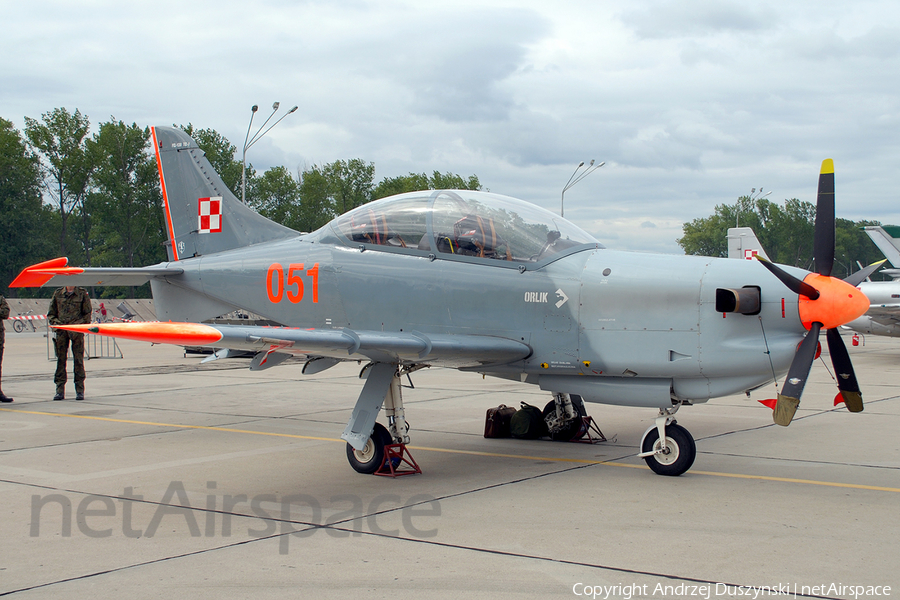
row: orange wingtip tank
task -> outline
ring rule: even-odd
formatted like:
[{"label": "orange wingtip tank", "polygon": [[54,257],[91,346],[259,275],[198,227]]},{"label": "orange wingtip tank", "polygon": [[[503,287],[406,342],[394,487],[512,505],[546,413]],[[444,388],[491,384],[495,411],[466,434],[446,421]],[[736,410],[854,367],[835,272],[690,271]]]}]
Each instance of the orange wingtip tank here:
[{"label": "orange wingtip tank", "polygon": [[67,267],[68,261],[67,257],[61,257],[39,263],[26,268],[10,283],[9,287],[41,287],[51,279],[54,275],[61,274],[72,274],[82,272],[82,269],[72,268]]},{"label": "orange wingtip tank", "polygon": [[222,339],[222,334],[219,330],[207,325],[194,323],[152,322],[130,322],[124,323],[62,325],[55,328],[84,333],[90,333],[124,339],[157,343],[198,346],[214,344]]}]

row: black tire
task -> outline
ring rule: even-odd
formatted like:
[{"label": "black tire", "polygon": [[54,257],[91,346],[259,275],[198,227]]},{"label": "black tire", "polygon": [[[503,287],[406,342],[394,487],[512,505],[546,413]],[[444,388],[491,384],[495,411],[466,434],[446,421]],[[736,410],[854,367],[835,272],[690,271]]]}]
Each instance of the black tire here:
[{"label": "black tire", "polygon": [[[576,410],[577,417],[570,422],[566,427],[555,433],[548,433],[551,440],[564,442],[576,440],[581,438],[585,435],[587,430],[583,425],[583,421],[581,417],[586,416],[585,409],[578,396],[573,396],[573,404]],[[546,423],[548,416],[555,413],[556,407],[556,401],[552,400],[543,408],[542,415]],[[574,401],[576,397],[580,401]]]},{"label": "black tire", "polygon": [[16,333],[20,333],[24,331],[25,327],[25,325],[23,321],[19,320],[14,320],[13,323],[13,328]]},{"label": "black tire", "polygon": [[[696,447],[693,438],[686,429],[673,423],[666,427],[667,445],[670,451],[668,454],[658,454],[644,458],[649,467],[657,474],[667,476],[679,476],[691,468],[696,456]],[[647,435],[642,445],[642,452],[650,452],[658,447],[659,437],[658,429],[654,428]]]},{"label": "black tire", "polygon": [[348,443],[346,447],[346,451],[349,463],[355,471],[364,474],[371,474],[376,472],[384,464],[385,456],[385,446],[392,444],[392,439],[387,429],[376,421],[373,432],[362,451],[357,451]]}]

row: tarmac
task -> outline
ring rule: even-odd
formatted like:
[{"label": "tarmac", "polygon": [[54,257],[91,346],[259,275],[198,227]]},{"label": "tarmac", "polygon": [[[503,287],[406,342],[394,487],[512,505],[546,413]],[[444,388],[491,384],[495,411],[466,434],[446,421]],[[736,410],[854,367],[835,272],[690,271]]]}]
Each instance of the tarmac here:
[{"label": "tarmac", "polygon": [[65,401],[53,402],[53,370],[43,329],[36,332],[7,333],[2,385],[16,402],[0,405],[0,536],[0,595],[16,598],[283,598],[562,598],[893,597],[900,589],[897,561],[900,510],[900,340],[870,336],[857,348],[844,333],[865,396],[865,412],[855,415],[831,404],[836,391],[826,354],[814,366],[797,417],[789,429],[773,425],[771,411],[756,401],[775,395],[774,386],[680,410],[676,418],[695,436],[698,454],[692,469],[678,478],[655,476],[636,455],[641,437],[656,416],[653,410],[588,404],[588,409],[609,441],[597,444],[483,438],[485,410],[498,405],[545,404],[550,396],[528,385],[443,369],[425,369],[412,375],[413,389],[403,389],[413,455],[423,473],[395,478],[356,474],[347,462],[341,434],[362,385],[358,363],[344,363],[317,375],[303,376],[301,361],[291,360],[269,370],[250,372],[247,359],[223,359],[204,364],[178,347],[120,341],[121,358],[88,360],[85,401],[76,402],[70,380]]}]

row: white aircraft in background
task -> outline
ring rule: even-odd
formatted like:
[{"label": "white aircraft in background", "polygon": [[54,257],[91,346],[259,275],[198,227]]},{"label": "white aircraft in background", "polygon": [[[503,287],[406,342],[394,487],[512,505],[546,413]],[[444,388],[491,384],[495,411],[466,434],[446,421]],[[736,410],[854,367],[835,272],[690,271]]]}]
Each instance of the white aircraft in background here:
[{"label": "white aircraft in background", "polygon": [[[857,286],[870,298],[870,307],[866,314],[844,325],[844,327],[860,333],[894,337],[900,337],[900,267],[900,240],[893,237],[881,226],[869,226],[864,228],[869,237],[882,252],[894,268],[881,270],[892,277],[892,282],[862,282]],[[900,233],[900,228],[888,226],[889,229]]]}]

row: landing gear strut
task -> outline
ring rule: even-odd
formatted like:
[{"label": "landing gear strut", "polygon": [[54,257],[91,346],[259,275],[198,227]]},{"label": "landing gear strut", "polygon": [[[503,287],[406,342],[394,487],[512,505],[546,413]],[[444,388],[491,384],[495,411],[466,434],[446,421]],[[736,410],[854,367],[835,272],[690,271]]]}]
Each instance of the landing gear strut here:
[{"label": "landing gear strut", "polygon": [[543,408],[542,415],[547,425],[551,440],[558,441],[575,441],[584,436],[587,431],[584,425],[584,419],[587,415],[582,398],[574,394],[566,394],[554,392],[553,399]]},{"label": "landing gear strut", "polygon": [[651,470],[660,475],[671,476],[678,476],[686,472],[692,465],[696,456],[696,447],[693,438],[686,429],[678,425],[673,416],[680,406],[680,404],[671,409],[660,409],[660,414],[656,420],[656,425],[645,432],[641,445],[642,452],[637,455],[644,459]]},{"label": "landing gear strut", "polygon": [[[342,436],[347,442],[346,453],[351,466],[359,473],[395,476],[422,472],[405,446],[410,442],[401,391],[400,378],[426,365],[405,367],[386,363],[374,363],[367,366],[360,375],[367,380],[350,420]],[[388,427],[374,421],[378,412],[383,406],[388,422]],[[371,433],[368,438],[364,438],[364,431],[371,427]]]}]

